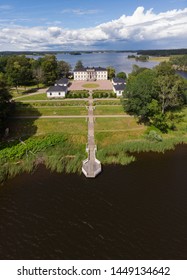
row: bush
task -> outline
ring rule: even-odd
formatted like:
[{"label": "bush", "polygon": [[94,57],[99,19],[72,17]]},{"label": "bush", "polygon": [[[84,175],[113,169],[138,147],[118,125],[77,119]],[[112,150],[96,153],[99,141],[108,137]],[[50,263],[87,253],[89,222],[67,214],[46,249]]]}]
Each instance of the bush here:
[{"label": "bush", "polygon": [[152,141],[161,142],[163,140],[161,135],[157,133],[158,132],[154,130],[150,130],[148,134],[146,136],[147,140]]},{"label": "bush", "polygon": [[112,98],[116,97],[116,94],[112,91],[108,90],[110,91],[102,90],[94,90],[93,93],[93,98]]},{"label": "bush", "polygon": [[72,91],[68,92],[68,95],[67,93],[66,98],[88,98],[89,94],[88,95],[88,91],[84,90],[79,90],[81,91]]}]

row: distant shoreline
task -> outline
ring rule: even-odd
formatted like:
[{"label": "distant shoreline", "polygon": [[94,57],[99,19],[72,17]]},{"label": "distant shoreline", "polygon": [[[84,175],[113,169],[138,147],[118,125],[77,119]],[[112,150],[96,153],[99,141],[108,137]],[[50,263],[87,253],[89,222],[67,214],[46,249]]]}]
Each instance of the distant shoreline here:
[{"label": "distant shoreline", "polygon": [[159,57],[163,56],[164,57],[172,55],[182,55],[187,54],[187,48],[184,48],[180,49],[166,49],[146,50],[92,50],[86,51],[82,50],[70,51],[38,51],[32,50],[34,51],[0,51],[0,55],[36,55],[57,54],[63,54],[78,55],[82,54],[109,53],[136,53],[139,55],[159,56]]}]

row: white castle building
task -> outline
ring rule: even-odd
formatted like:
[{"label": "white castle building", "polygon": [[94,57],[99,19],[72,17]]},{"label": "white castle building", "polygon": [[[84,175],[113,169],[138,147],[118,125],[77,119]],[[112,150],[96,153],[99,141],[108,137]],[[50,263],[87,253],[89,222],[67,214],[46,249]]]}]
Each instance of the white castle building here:
[{"label": "white castle building", "polygon": [[74,80],[87,81],[105,80],[109,79],[108,78],[108,73],[106,68],[96,67],[91,67],[93,68],[88,67],[77,70],[74,70]]}]

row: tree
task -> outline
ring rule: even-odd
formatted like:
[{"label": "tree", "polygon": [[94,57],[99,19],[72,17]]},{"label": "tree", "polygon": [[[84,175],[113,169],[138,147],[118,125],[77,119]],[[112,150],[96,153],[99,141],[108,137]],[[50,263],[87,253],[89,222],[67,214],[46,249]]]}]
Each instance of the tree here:
[{"label": "tree", "polygon": [[7,84],[5,82],[5,78],[3,73],[0,73],[0,134],[2,137],[5,126],[7,117],[10,110],[10,102],[11,96],[8,89]]},{"label": "tree", "polygon": [[6,74],[8,82],[11,86],[15,86],[16,88],[19,86],[25,86],[30,84],[34,81],[33,80],[31,65],[30,59],[25,57],[24,55],[20,56],[12,56],[8,59],[6,67]]},{"label": "tree", "polygon": [[79,70],[84,68],[83,64],[81,60],[78,60],[75,66],[74,70]]},{"label": "tree", "polygon": [[125,93],[128,100],[124,104],[125,110],[130,114],[132,114],[138,117],[139,121],[148,124],[152,124],[164,132],[175,127],[175,122],[179,122],[180,117],[176,109],[180,109],[184,102],[183,94],[184,90],[184,82],[179,76],[175,74],[170,64],[163,63],[151,70],[145,70],[138,73],[133,74],[129,75],[129,76]]},{"label": "tree", "polygon": [[6,71],[6,67],[9,57],[10,56],[1,56],[0,59],[0,73],[5,73]]},{"label": "tree", "polygon": [[183,104],[184,100],[183,101],[184,84],[181,78],[180,78],[175,75],[159,75],[155,81],[154,87],[158,94],[158,99],[160,106],[160,107],[162,114],[165,114],[168,110],[172,110],[176,108],[178,108]]},{"label": "tree", "polygon": [[108,78],[111,79],[115,77],[115,69],[113,67],[109,66],[107,68],[108,74]]},{"label": "tree", "polygon": [[48,86],[54,84],[57,78],[57,63],[56,56],[54,55],[47,55],[43,58],[42,59],[41,64],[41,68],[43,72],[43,83]]},{"label": "tree", "polygon": [[42,83],[44,75],[44,73],[41,66],[41,58],[40,58],[36,60],[34,58],[32,61],[32,69],[34,81],[37,85],[39,89],[40,86],[40,83]]},{"label": "tree", "polygon": [[125,80],[127,79],[127,76],[125,72],[119,72],[116,76],[116,77],[121,78]]},{"label": "tree", "polygon": [[58,78],[64,77],[68,77],[69,72],[71,71],[71,65],[68,63],[62,60],[63,61],[58,61],[57,64],[57,72]]},{"label": "tree", "polygon": [[152,70],[146,70],[136,75],[138,76],[130,76],[127,82],[126,90],[125,91],[125,96],[129,99],[125,102],[124,103],[125,111],[132,115],[136,115],[139,119],[140,123],[141,122],[147,123],[149,121],[150,111],[148,104],[150,104],[152,100],[156,98],[155,94],[153,90],[153,83],[156,75],[155,74]]},{"label": "tree", "polygon": [[145,70],[149,69],[145,67],[139,67],[138,65],[134,64],[132,67],[133,69],[130,75],[136,76],[137,75]]}]

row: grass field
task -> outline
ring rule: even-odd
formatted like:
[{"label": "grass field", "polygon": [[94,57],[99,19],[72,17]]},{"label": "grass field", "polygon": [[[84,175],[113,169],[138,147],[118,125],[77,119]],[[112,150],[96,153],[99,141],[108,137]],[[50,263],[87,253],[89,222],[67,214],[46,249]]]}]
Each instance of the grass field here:
[{"label": "grass field", "polygon": [[87,115],[87,109],[84,107],[77,107],[73,106],[67,107],[59,107],[43,108],[39,107],[31,108],[27,108],[21,107],[19,106],[15,111],[14,116],[53,116],[57,115],[61,116],[80,115]]},{"label": "grass field", "polygon": [[97,108],[94,111],[94,115],[123,115],[125,114],[122,106],[120,105],[115,106],[109,105],[104,106],[100,105],[95,107]]},{"label": "grass field", "polygon": [[146,129],[146,127],[142,125],[138,125],[133,117],[131,118],[109,118],[111,119],[103,118],[96,118],[95,125],[95,137],[97,144],[101,147],[107,146],[115,143],[119,143],[125,141],[135,140],[136,139],[141,138]]},{"label": "grass field", "polygon": [[89,89],[92,88],[90,89],[94,88],[98,88],[99,86],[99,84],[89,83],[84,84],[82,86],[83,88],[87,88]]},{"label": "grass field", "polygon": [[100,99],[98,100],[94,100],[93,105],[121,105],[121,100],[119,99],[114,99],[110,100],[106,99],[108,100],[104,99]]},{"label": "grass field", "polygon": [[77,142],[86,144],[87,134],[87,123],[86,119],[80,119],[82,118],[78,119],[16,119],[12,120],[9,124],[10,131],[10,135],[12,138],[16,138],[28,136],[36,136],[48,134],[59,133],[63,133],[71,136],[72,139],[76,139]]},{"label": "grass field", "polygon": [[16,101],[16,104],[22,106],[20,105],[29,104],[34,107],[47,106],[55,106],[53,107],[60,106],[86,106],[88,105],[88,101],[86,100],[76,100],[72,99],[68,100],[62,99],[64,100],[40,100],[36,101],[32,100],[27,100],[23,101],[23,100]]},{"label": "grass field", "polygon": [[[33,86],[19,87],[17,88],[19,89],[13,88],[11,88],[10,91],[13,97],[13,98],[18,97],[22,95],[28,94],[29,93],[33,93],[37,91],[38,90],[38,86],[36,85],[31,85]],[[40,89],[45,87],[44,86],[43,84],[39,84],[39,87]]]},{"label": "grass field", "polygon": [[165,61],[168,62],[170,58],[171,57],[161,57],[151,56],[150,58],[149,56],[149,61],[161,62]]},{"label": "grass field", "polygon": [[[48,99],[46,93],[39,93],[41,94],[27,95],[26,94],[22,95],[18,100],[17,98],[17,101],[32,100],[49,100],[49,97]],[[60,97],[59,100],[61,100]]]}]

